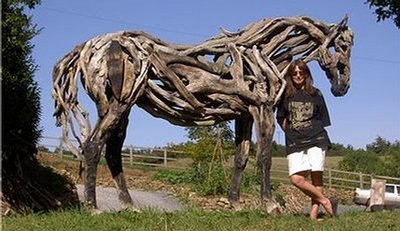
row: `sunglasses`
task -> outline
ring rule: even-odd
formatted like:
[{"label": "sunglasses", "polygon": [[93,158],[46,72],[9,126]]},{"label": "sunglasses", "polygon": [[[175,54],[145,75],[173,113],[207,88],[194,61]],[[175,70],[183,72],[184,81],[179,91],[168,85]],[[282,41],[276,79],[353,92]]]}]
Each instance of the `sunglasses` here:
[{"label": "sunglasses", "polygon": [[304,71],[293,71],[292,74],[292,76],[301,75],[302,76],[306,75],[306,72]]}]

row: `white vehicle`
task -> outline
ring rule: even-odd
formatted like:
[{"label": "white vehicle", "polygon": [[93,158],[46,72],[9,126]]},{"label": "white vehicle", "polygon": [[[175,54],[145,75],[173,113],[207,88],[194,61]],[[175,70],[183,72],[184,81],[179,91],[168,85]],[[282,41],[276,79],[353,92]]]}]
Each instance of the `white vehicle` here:
[{"label": "white vehicle", "polygon": [[[384,207],[387,208],[400,208],[400,185],[392,184],[386,184],[385,194],[385,198]],[[369,206],[370,202],[370,198],[371,190],[369,189],[364,189],[356,188],[355,191],[353,199],[354,204],[363,205]]]}]

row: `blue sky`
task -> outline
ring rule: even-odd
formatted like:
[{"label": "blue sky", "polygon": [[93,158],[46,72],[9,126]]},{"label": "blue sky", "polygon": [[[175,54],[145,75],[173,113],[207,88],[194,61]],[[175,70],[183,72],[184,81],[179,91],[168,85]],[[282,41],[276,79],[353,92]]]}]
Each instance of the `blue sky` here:
[{"label": "blue sky", "polygon": [[[325,96],[331,116],[332,126],[327,128],[332,141],[346,145],[350,144],[356,148],[364,148],[366,144],[371,143],[378,135],[392,142],[400,139],[400,31],[392,21],[376,22],[376,17],[363,0],[346,1],[348,0],[331,1],[325,0],[281,1],[240,1],[236,0],[224,1],[220,0],[186,1],[171,0],[167,1],[148,0],[144,1],[126,0],[107,1],[103,0],[88,0],[50,1],[43,0],[41,5],[31,12],[34,21],[43,31],[32,41],[35,46],[33,56],[39,68],[34,77],[41,89],[42,118],[41,123],[44,136],[61,137],[61,129],[55,126],[55,119],[52,115],[54,102],[51,97],[52,71],[54,64],[77,45],[99,34],[124,30],[142,30],[170,43],[192,44],[200,42],[219,33],[220,26],[232,31],[242,28],[248,24],[265,18],[286,17],[305,15],[329,23],[337,23],[346,13],[349,17],[349,24],[355,35],[351,61],[352,66],[351,87],[346,96],[337,98],[330,94],[328,80],[315,62],[311,64],[316,86],[321,89]],[[163,146],[169,143],[178,143],[188,141],[184,128],[172,125],[161,119],[155,118],[135,106],[131,114],[125,144],[144,147]],[[277,128],[275,136],[276,141],[283,143],[283,133]],[[94,106],[90,103],[85,105],[91,112],[91,117],[95,118]],[[42,143],[50,143],[47,139]]]}]

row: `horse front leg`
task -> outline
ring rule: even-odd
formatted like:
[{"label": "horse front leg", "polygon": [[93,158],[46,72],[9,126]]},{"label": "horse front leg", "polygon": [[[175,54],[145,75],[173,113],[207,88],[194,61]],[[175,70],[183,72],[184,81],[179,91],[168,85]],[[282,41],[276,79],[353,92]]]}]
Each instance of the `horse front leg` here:
[{"label": "horse front leg", "polygon": [[252,117],[243,117],[245,118],[235,119],[235,135],[236,151],[234,161],[234,170],[232,178],[230,190],[228,199],[232,208],[236,210],[241,210],[240,201],[240,185],[241,181],[242,173],[246,166],[248,159],[250,149],[251,141],[251,133],[253,121]]},{"label": "horse front leg", "polygon": [[105,158],[110,171],[114,182],[116,186],[119,200],[121,204],[121,207],[125,209],[128,208],[135,211],[139,211],[133,204],[133,202],[128,190],[126,182],[123,171],[122,160],[121,152],[126,135],[126,130],[128,123],[128,119],[126,116],[116,128],[108,140],[106,144],[106,149]]},{"label": "horse front leg", "polygon": [[257,163],[259,167],[261,175],[261,199],[264,201],[270,201],[272,198],[271,190],[270,171],[272,163],[272,141],[274,130],[274,126],[272,122],[272,126],[269,122],[268,124],[270,125],[263,128],[264,132],[261,135],[262,142],[257,146],[258,151],[257,154]]},{"label": "horse front leg", "polygon": [[260,107],[256,107],[252,106],[248,108],[255,122],[257,141],[257,159],[258,165],[260,169],[262,179],[261,182],[261,198],[265,203],[268,214],[269,213],[279,214],[281,212],[280,205],[272,199],[270,179],[270,172],[272,161],[272,139],[275,128],[275,124],[273,112],[273,106],[269,107],[268,105],[261,105]]},{"label": "horse front leg", "polygon": [[262,179],[261,182],[261,199],[264,201],[269,201],[272,199],[270,179],[270,172],[272,161],[272,140],[275,127],[274,119],[273,108],[268,107],[268,105],[263,105],[260,107],[250,107],[250,112],[254,118],[256,127],[257,147],[257,162],[260,169]]}]

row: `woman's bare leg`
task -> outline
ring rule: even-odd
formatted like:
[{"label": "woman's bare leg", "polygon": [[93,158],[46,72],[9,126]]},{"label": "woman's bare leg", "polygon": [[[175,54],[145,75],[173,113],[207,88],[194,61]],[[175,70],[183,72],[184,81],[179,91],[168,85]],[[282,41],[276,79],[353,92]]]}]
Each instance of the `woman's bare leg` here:
[{"label": "woman's bare leg", "polygon": [[[315,172],[311,172],[311,176],[312,184],[313,185],[323,194],[323,172],[321,171],[313,171]],[[317,219],[319,207],[320,204],[315,200],[313,198],[311,201],[311,205],[310,218],[313,219]]]},{"label": "woman's bare leg", "polygon": [[290,176],[290,180],[292,184],[298,188],[304,193],[317,203],[321,204],[325,209],[327,213],[333,215],[332,205],[331,204],[330,200],[323,195],[318,188],[306,181],[306,172],[299,172]]}]

